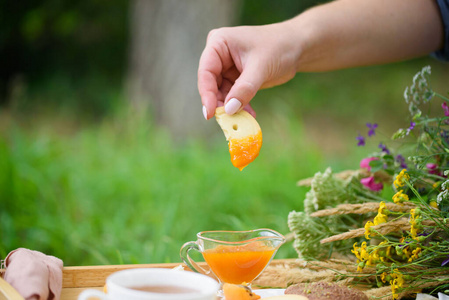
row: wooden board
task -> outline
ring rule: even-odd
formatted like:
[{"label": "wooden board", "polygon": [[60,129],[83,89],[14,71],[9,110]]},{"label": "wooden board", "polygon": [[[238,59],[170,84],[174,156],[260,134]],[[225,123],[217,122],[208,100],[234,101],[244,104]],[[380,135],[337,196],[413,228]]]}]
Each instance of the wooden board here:
[{"label": "wooden board", "polygon": [[[166,263],[162,264],[145,264],[123,265],[86,266],[81,266],[63,267],[63,287],[61,295],[61,300],[76,300],[81,292],[86,289],[91,288],[102,290],[105,284],[106,278],[113,273],[121,270],[137,268],[174,268],[181,265],[185,270],[190,271],[190,270],[184,263]],[[0,277],[0,300],[24,300],[9,284]],[[283,264],[297,260],[295,259],[284,259],[282,260],[273,260],[270,265]],[[205,263],[198,263],[201,267],[206,268]]]},{"label": "wooden board", "polygon": [[1,277],[0,278],[0,300],[24,300],[24,298],[7,282]]}]

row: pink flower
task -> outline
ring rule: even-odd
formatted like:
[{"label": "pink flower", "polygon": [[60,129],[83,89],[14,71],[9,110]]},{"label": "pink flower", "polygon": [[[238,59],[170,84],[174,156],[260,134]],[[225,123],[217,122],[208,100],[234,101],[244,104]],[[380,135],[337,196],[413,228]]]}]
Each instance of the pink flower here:
[{"label": "pink flower", "polygon": [[428,170],[429,174],[434,174],[439,175],[438,166],[437,164],[433,163],[428,163],[427,162],[426,167]]},{"label": "pink flower", "polygon": [[374,180],[374,176],[369,176],[371,177],[364,178],[360,180],[360,181],[364,186],[373,191],[379,191],[383,189],[383,184],[381,183],[376,183]]},{"label": "pink flower", "polygon": [[376,157],[367,157],[369,158],[365,158],[361,160],[360,164],[360,168],[364,168],[368,170],[369,171],[371,171],[371,167],[370,167],[369,163],[374,160],[378,160],[378,158]]},{"label": "pink flower", "polygon": [[443,109],[445,116],[449,116],[449,107],[446,102],[443,102],[441,106]]}]

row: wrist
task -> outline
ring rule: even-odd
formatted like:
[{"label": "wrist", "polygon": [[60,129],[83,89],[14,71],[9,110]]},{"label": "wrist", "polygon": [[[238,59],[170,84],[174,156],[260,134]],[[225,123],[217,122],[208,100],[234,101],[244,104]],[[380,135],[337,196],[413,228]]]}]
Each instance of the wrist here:
[{"label": "wrist", "polygon": [[286,21],[286,26],[290,35],[289,38],[291,41],[293,50],[295,57],[295,66],[296,72],[309,72],[322,71],[321,69],[326,67],[321,66],[322,56],[328,47],[330,41],[325,38],[323,39],[328,41],[325,43],[320,43],[320,39],[323,40],[322,22],[317,21],[315,17],[314,8],[310,10],[306,11],[292,19]]}]

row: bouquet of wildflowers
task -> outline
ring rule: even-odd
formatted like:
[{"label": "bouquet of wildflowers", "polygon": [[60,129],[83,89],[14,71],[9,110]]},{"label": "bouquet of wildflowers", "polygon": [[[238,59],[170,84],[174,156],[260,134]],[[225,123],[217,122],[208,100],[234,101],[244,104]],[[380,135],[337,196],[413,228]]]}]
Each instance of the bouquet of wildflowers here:
[{"label": "bouquet of wildflowers", "polygon": [[[354,280],[370,284],[383,292],[390,299],[399,299],[424,290],[429,293],[449,291],[449,181],[447,177],[449,173],[449,99],[433,91],[430,84],[431,67],[424,67],[413,79],[413,84],[405,89],[404,97],[410,113],[410,122],[407,128],[398,130],[393,136],[393,140],[402,141],[401,153],[397,153],[381,142],[378,151],[361,161],[359,170],[344,174],[333,174],[329,169],[324,173],[317,173],[311,182],[311,190],[306,196],[304,212],[290,212],[288,221],[289,226],[295,237],[295,246],[300,256],[306,259],[316,259],[337,254],[352,257],[358,269],[353,275]],[[369,130],[368,135],[374,134],[378,124],[367,124]],[[365,138],[359,134],[357,138],[359,145],[365,145]]]}]

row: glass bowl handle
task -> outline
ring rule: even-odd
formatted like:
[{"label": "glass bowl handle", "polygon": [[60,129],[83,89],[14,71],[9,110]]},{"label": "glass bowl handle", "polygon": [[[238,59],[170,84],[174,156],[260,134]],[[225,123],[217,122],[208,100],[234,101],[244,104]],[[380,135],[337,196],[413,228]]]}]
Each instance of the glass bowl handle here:
[{"label": "glass bowl handle", "polygon": [[180,254],[181,258],[184,262],[192,271],[203,274],[208,275],[212,274],[210,270],[206,270],[197,264],[189,255],[190,251],[196,251],[201,253],[201,251],[199,245],[195,242],[191,241],[186,243],[181,247]]}]

